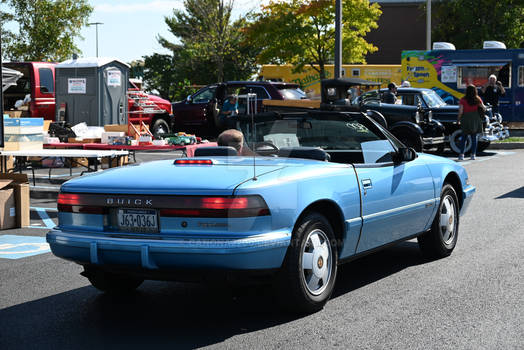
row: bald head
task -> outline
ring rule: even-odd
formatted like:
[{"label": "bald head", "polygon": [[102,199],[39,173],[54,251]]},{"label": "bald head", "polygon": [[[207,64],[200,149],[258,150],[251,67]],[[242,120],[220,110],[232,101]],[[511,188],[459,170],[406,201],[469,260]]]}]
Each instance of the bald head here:
[{"label": "bald head", "polygon": [[238,130],[234,129],[229,129],[224,131],[218,136],[217,140],[217,144],[220,146],[230,146],[235,148],[239,154],[241,153],[243,145],[243,141],[244,141],[242,132]]}]

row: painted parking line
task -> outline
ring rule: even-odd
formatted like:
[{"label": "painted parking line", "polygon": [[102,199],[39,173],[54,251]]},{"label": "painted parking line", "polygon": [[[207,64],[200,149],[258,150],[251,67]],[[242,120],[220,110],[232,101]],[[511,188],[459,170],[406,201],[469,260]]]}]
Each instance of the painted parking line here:
[{"label": "painted parking line", "polygon": [[0,235],[0,258],[9,259],[17,259],[50,252],[49,244],[46,241],[45,237],[26,236],[10,235]]},{"label": "painted parking line", "polygon": [[57,225],[55,221],[49,217],[48,211],[50,213],[56,213],[58,209],[54,208],[44,207],[30,207],[31,211],[32,211],[36,212],[40,220],[37,222],[33,222],[38,219],[32,219],[31,225],[29,227],[31,228],[44,229],[48,230],[53,228]]}]

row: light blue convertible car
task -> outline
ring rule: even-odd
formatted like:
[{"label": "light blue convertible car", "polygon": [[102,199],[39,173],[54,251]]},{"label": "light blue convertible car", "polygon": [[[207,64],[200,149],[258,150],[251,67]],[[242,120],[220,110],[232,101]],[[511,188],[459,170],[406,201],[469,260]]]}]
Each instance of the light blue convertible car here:
[{"label": "light blue convertible car", "polygon": [[286,306],[304,313],[321,309],[332,293],[339,264],[392,244],[417,237],[422,252],[433,258],[449,256],[457,243],[460,214],[464,213],[475,191],[462,165],[441,157],[416,152],[407,148],[380,126],[361,113],[312,112],[289,114],[267,113],[239,120],[238,125],[253,155],[237,156],[234,147],[202,147],[195,157],[151,162],[109,170],[68,181],[62,185],[58,200],[59,225],[46,236],[55,256],[77,262],[85,267],[84,274],[96,288],[106,292],[128,292],[138,287],[144,279],[162,279],[179,280],[240,275],[270,280]]}]

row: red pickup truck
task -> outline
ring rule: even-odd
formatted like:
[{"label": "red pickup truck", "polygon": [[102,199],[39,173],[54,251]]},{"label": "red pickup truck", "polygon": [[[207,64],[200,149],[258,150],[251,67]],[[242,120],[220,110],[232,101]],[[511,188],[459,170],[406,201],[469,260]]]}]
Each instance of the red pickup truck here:
[{"label": "red pickup truck", "polygon": [[[4,67],[11,68],[20,72],[24,75],[18,80],[16,85],[9,87],[4,93],[4,110],[8,110],[14,108],[16,100],[24,100],[26,95],[30,95],[29,114],[30,117],[41,117],[48,120],[56,120],[55,105],[55,67],[56,63],[42,62],[9,62],[3,64]],[[147,94],[131,82],[128,82],[128,121],[135,122],[141,118],[147,124],[154,135],[171,132],[173,123],[173,119],[172,106],[170,102],[157,96]]]}]

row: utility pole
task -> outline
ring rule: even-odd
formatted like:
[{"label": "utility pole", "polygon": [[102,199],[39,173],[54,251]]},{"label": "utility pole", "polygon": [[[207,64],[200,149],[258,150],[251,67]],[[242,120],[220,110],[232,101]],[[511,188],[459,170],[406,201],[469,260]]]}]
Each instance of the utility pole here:
[{"label": "utility pole", "polygon": [[335,49],[334,72],[334,78],[341,78],[342,52],[342,0],[336,0],[335,17]]},{"label": "utility pole", "polygon": [[[2,54],[2,50],[1,46],[2,42],[1,33],[1,27],[0,30],[0,71],[2,71],[0,75],[0,86],[2,87],[0,93],[0,119],[1,117],[0,126],[0,147],[4,148],[4,123],[3,118],[4,110],[3,105],[4,107],[3,98],[3,73]],[[7,169],[2,169],[6,172],[7,172]]]},{"label": "utility pole", "polygon": [[105,23],[99,22],[91,22],[93,23],[88,23],[89,27],[90,26],[94,25],[96,28],[96,56],[98,59],[98,27],[99,25],[103,25]]},{"label": "utility pole", "polygon": [[427,12],[426,25],[427,23],[426,30],[426,50],[431,50],[431,0],[427,0]]}]

